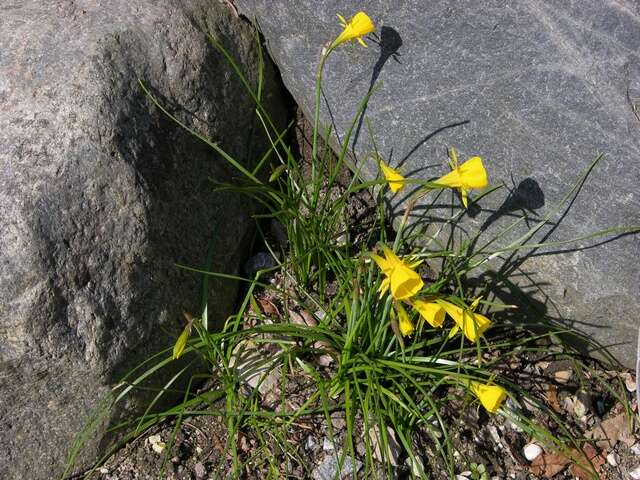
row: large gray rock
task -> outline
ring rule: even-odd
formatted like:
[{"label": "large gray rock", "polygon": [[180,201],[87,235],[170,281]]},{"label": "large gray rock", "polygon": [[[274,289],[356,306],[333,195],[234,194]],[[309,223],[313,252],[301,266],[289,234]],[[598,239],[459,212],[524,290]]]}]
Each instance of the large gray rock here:
[{"label": "large gray rock", "polygon": [[[228,48],[253,84],[257,84],[258,58],[253,30],[221,2],[164,0],[58,1],[4,1],[0,6],[0,314],[0,479],[50,479],[60,476],[71,441],[90,418],[98,402],[127,371],[152,354],[171,345],[182,326],[182,310],[197,314],[201,308],[202,276],[177,268],[176,264],[233,273],[241,262],[251,229],[252,206],[242,197],[214,194],[209,178],[227,182],[236,176],[221,157],[169,120],[145,96],[137,81],[141,78],[166,108],[248,166],[260,158],[268,146],[254,115],[254,104],[221,55],[208,42],[209,31]],[[237,284],[211,279],[209,313],[212,323],[222,323],[236,299]],[[281,90],[273,68],[266,65],[264,103],[279,125],[284,124]],[[100,443],[109,443],[102,430],[91,441],[85,457],[91,459]],[[133,400],[126,412],[114,412],[114,419],[137,410]]]},{"label": "large gray rock", "polygon": [[[240,13],[257,20],[288,88],[310,118],[313,111],[314,77],[322,45],[340,33],[336,12],[348,17],[364,7],[377,25],[377,41],[370,38],[367,50],[356,44],[342,46],[327,60],[321,123],[331,124],[342,139],[362,98],[375,82],[383,81],[366,110],[379,151],[394,166],[400,165],[406,174],[432,179],[446,172],[446,147],[456,146],[463,159],[476,154],[483,157],[493,184],[504,182],[508,188],[479,202],[482,210],[463,222],[473,232],[482,226],[488,238],[524,212],[537,218],[556,205],[600,151],[605,156],[557,227],[540,232],[536,239],[559,240],[574,238],[617,225],[640,225],[640,162],[640,44],[640,4],[635,1],[576,0],[572,1],[420,1],[304,1],[236,0]],[[572,250],[557,256],[539,250],[524,261],[513,277],[541,312],[579,328],[612,349],[624,363],[631,365],[635,356],[635,341],[640,315],[640,237],[628,236],[595,248]],[[353,154],[367,180],[377,175],[377,165],[370,157],[373,148],[365,125],[357,126]],[[524,232],[522,227],[498,243],[504,245]],[[438,200],[448,205],[461,202],[448,194]],[[404,196],[391,199],[397,212]],[[541,296],[530,283],[537,283],[545,292]],[[435,214],[449,216],[445,208]],[[524,302],[518,294],[512,301]]]}]

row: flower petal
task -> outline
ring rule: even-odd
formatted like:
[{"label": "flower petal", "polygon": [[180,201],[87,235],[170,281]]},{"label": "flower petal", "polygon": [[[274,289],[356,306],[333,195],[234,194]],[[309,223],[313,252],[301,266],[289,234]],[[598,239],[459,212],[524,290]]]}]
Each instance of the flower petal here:
[{"label": "flower petal", "polygon": [[478,189],[485,188],[488,184],[488,179],[487,174],[482,162],[481,158],[476,156],[471,158],[459,166],[458,170],[463,181],[465,188],[470,189]]},{"label": "flower petal", "polygon": [[382,281],[379,289],[380,295],[379,299],[380,298],[382,298],[390,288],[390,279],[389,277],[385,277]]},{"label": "flower petal", "polygon": [[403,336],[408,336],[413,333],[415,328],[406,311],[400,303],[398,303],[397,308],[399,323],[399,327],[400,331]]},{"label": "flower petal", "polygon": [[465,188],[460,188],[460,192],[462,200],[463,206],[466,208],[468,208],[468,196],[469,190]]},{"label": "flower petal", "polygon": [[405,178],[400,174],[399,170],[394,169],[386,165],[384,161],[380,160],[380,168],[385,178],[389,185],[389,187],[393,193],[400,191],[405,188]]},{"label": "flower petal", "polygon": [[483,335],[486,330],[490,327],[492,322],[484,315],[463,309],[449,302],[442,300],[437,300],[437,303],[443,307],[446,312],[454,321],[462,331],[466,338],[475,343],[479,337]]},{"label": "flower petal", "polygon": [[343,25],[344,29],[336,39],[332,43],[330,48],[334,48],[344,42],[355,39],[359,40],[363,36],[374,31],[375,27],[371,19],[363,12],[357,12],[347,23],[341,15],[337,15]]},{"label": "flower petal", "polygon": [[401,259],[386,245],[382,243],[379,244],[390,267],[394,268],[399,265],[403,263]]},{"label": "flower petal", "polygon": [[471,382],[470,389],[478,398],[486,410],[491,413],[495,413],[501,406],[507,396],[506,390],[498,385],[490,385],[477,382]]},{"label": "flower petal", "polygon": [[463,183],[458,169],[454,169],[454,170],[436,180],[435,179],[435,183],[446,186],[452,188],[460,188]]},{"label": "flower petal", "polygon": [[406,300],[416,295],[423,288],[424,283],[418,274],[405,265],[401,264],[394,268],[390,276],[391,295],[398,300]]},{"label": "flower petal", "polygon": [[371,258],[375,261],[383,273],[389,275],[390,273],[393,268],[393,264],[390,263],[387,259],[375,254],[371,254]]},{"label": "flower petal", "polygon": [[433,328],[441,328],[445,318],[445,311],[442,306],[434,302],[427,302],[423,300],[415,300],[413,303],[414,308],[418,311],[422,318],[426,320]]}]

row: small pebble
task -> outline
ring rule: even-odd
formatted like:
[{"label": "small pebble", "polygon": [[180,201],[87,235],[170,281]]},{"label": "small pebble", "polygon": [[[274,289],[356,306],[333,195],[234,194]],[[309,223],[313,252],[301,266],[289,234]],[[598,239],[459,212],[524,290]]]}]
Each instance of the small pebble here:
[{"label": "small pebble", "polygon": [[414,477],[418,478],[422,478],[422,474],[423,476],[425,471],[424,468],[424,464],[418,456],[414,456],[415,462],[408,456],[405,461],[405,465],[408,467]]},{"label": "small pebble", "polygon": [[555,373],[554,377],[557,382],[562,384],[566,384],[570,379],[572,375],[572,371],[570,370],[560,370]]},{"label": "small pebble", "polygon": [[164,450],[166,446],[167,445],[163,442],[159,442],[159,443],[152,444],[152,447],[153,451],[159,454],[161,454]]},{"label": "small pebble", "polygon": [[103,467],[102,466],[99,470],[100,473],[103,474],[108,474],[109,472],[109,470],[107,468]]},{"label": "small pebble", "polygon": [[626,387],[628,391],[632,393],[636,391],[637,385],[636,381],[631,373],[625,372],[620,374],[620,375],[623,379]]},{"label": "small pebble", "polygon": [[581,418],[585,416],[588,410],[588,407],[580,398],[576,397],[574,403],[574,413],[577,417]]},{"label": "small pebble", "polygon": [[532,461],[542,454],[542,448],[538,445],[534,443],[529,443],[523,448],[523,452],[526,459],[531,462]]},{"label": "small pebble", "polygon": [[313,471],[311,476],[313,480],[345,480],[355,476],[362,466],[362,463],[356,460],[355,462],[348,456],[345,458],[341,468],[339,468],[339,456],[334,454],[329,454]]},{"label": "small pebble", "polygon": [[334,429],[338,430],[342,430],[346,428],[346,420],[343,414],[342,414],[338,412],[334,412],[331,416],[331,421]]},{"label": "small pebble", "polygon": [[538,370],[541,373],[549,367],[550,363],[551,362],[546,361],[536,362],[535,366]]},{"label": "small pebble", "polygon": [[640,465],[633,470],[629,474],[632,479],[635,480],[640,480]]},{"label": "small pebble", "polygon": [[488,428],[491,437],[495,444],[501,446],[501,438],[499,433],[497,429],[494,425],[489,425]]},{"label": "small pebble", "polygon": [[207,472],[204,466],[201,462],[197,462],[194,466],[194,472],[197,479],[199,479],[204,478]]},{"label": "small pebble", "polygon": [[156,435],[152,435],[147,438],[147,440],[151,445],[152,448],[155,453],[161,454],[164,450],[166,448],[166,444],[161,440],[161,436],[157,434]]},{"label": "small pebble", "polygon": [[313,435],[309,435],[306,439],[305,444],[304,446],[306,450],[310,451],[314,449],[316,447],[316,443],[315,439]]},{"label": "small pebble", "polygon": [[618,457],[616,453],[614,452],[610,452],[606,457],[606,459],[609,465],[616,467],[618,464]]},{"label": "small pebble", "polygon": [[323,445],[323,450],[326,451],[330,451],[335,449],[334,442],[333,442],[328,438],[324,438]]},{"label": "small pebble", "polygon": [[319,366],[326,367],[330,366],[334,361],[334,358],[329,354],[323,354],[318,357],[316,361]]},{"label": "small pebble", "polygon": [[640,455],[640,443],[636,443],[631,447],[631,451],[636,455]]},{"label": "small pebble", "polygon": [[562,403],[562,407],[566,412],[570,414],[574,412],[575,405],[575,401],[573,397],[569,396],[563,398]]}]

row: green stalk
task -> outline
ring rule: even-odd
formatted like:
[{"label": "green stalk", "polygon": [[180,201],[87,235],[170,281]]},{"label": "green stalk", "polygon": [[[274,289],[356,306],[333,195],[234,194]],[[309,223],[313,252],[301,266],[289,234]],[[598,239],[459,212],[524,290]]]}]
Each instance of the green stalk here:
[{"label": "green stalk", "polygon": [[315,94],[315,106],[313,130],[312,151],[312,178],[315,178],[315,163],[317,160],[318,141],[317,139],[319,127],[320,106],[322,74],[326,60],[333,49],[330,46],[327,50],[323,49],[320,60],[316,77]]}]

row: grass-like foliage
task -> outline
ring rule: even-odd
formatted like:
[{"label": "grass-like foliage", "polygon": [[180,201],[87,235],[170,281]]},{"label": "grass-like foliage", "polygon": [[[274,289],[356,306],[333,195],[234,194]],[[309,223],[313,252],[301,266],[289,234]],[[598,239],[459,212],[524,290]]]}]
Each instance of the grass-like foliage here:
[{"label": "grass-like foliage", "polygon": [[[536,317],[536,330],[517,318],[520,305],[504,305],[491,293],[501,287],[517,288],[505,275],[495,277],[492,284],[466,280],[487,268],[506,273],[516,254],[541,247],[534,236],[566,208],[600,157],[590,165],[563,199],[516,240],[504,241],[510,233],[525,225],[524,216],[491,239],[471,234],[465,242],[449,241],[471,202],[471,190],[479,191],[476,202],[493,191],[479,156],[460,163],[453,147],[439,179],[407,178],[385,163],[378,151],[370,154],[380,169],[379,179],[364,182],[356,170],[348,183],[339,185],[340,173],[350,161],[347,148],[369,99],[368,95],[355,109],[353,123],[342,139],[337,155],[320,145],[320,137],[330,138],[330,129],[322,131],[319,120],[322,73],[326,58],[344,43],[373,32],[374,25],[363,12],[344,23],[344,31],[323,49],[318,68],[311,159],[304,167],[286,141],[289,129],[278,132],[261,102],[262,84],[250,85],[239,67],[214,37],[210,41],[223,54],[255,101],[258,117],[272,145],[253,169],[242,165],[213,143],[197,135],[237,169],[243,181],[231,185],[214,183],[213,188],[247,195],[262,206],[262,213],[256,216],[260,240],[273,257],[274,267],[259,271],[254,278],[231,277],[242,282],[244,297],[235,314],[228,318],[221,331],[210,331],[206,297],[202,312],[189,318],[174,347],[143,364],[123,381],[106,407],[107,411],[177,358],[205,367],[206,374],[183,379],[191,370],[187,365],[158,392],[155,401],[182,384],[180,405],[159,413],[154,410],[155,400],[144,416],[113,428],[125,432],[124,443],[166,418],[174,419],[176,433],[184,416],[217,415],[225,419],[228,431],[226,449],[232,460],[220,474],[241,477],[249,463],[271,478],[284,478],[282,459],[296,459],[301,454],[287,441],[291,427],[311,417],[325,420],[332,438],[332,414],[343,413],[347,433],[336,447],[342,463],[349,457],[364,459],[361,477],[369,479],[380,465],[390,470],[394,443],[411,466],[410,475],[429,478],[421,446],[428,442],[451,478],[456,472],[452,410],[480,409],[490,415],[500,415],[549,447],[563,451],[589,470],[589,460],[581,454],[580,442],[557,415],[526,387],[515,372],[501,367],[515,358],[542,355],[551,343],[562,343],[567,335],[579,336]],[[450,191],[460,206],[438,224],[428,221],[428,198]],[[374,207],[363,229],[348,211],[351,199],[367,189],[374,192]],[[395,233],[390,227],[384,199],[389,192],[409,193],[404,214],[397,222]],[[567,346],[559,352],[582,372],[590,369],[573,347]],[[286,242],[277,242],[261,228],[268,222],[277,223],[286,233]],[[250,434],[257,442],[250,457],[238,450],[240,436]],[[288,396],[295,388],[306,391],[303,403],[292,405]],[[542,411],[554,422],[553,428],[537,423],[533,411]],[[96,420],[80,437],[69,465],[82,444],[100,422]],[[612,395],[627,403],[617,386],[606,385]],[[593,235],[620,234],[634,229],[615,229]],[[228,276],[182,266],[205,276]],[[154,104],[177,122],[153,97],[141,83]],[[358,439],[364,439],[365,451],[357,452]],[[264,400],[265,391],[276,392],[270,401]],[[208,389],[196,389],[208,380]]]}]

